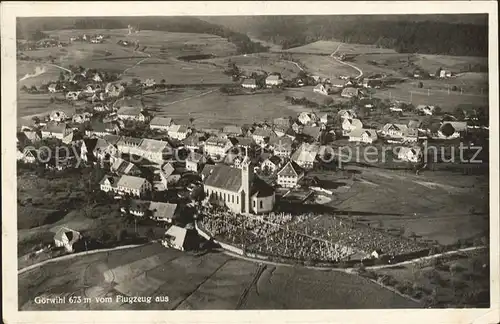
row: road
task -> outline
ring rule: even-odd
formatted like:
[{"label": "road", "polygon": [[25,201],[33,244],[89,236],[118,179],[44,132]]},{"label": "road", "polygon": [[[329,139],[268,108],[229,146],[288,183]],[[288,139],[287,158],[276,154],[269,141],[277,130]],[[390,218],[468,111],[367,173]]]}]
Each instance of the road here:
[{"label": "road", "polygon": [[354,78],[357,79],[358,79],[362,77],[363,75],[363,71],[359,68],[347,62],[345,62],[335,57],[335,55],[338,51],[340,48],[342,44],[339,44],[339,45],[337,48],[330,56],[331,57],[339,63],[345,65],[346,65],[358,71],[359,75]]}]

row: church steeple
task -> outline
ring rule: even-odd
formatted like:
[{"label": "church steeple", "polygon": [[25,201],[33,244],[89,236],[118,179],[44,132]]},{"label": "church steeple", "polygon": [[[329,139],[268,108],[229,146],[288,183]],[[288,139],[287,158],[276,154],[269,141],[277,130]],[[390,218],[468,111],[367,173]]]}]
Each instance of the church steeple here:
[{"label": "church steeple", "polygon": [[242,177],[242,186],[244,197],[243,196],[244,202],[244,208],[243,213],[250,214],[251,210],[251,188],[253,180],[254,172],[252,163],[248,155],[248,150],[246,147],[245,152],[245,156],[243,160],[240,165]]}]

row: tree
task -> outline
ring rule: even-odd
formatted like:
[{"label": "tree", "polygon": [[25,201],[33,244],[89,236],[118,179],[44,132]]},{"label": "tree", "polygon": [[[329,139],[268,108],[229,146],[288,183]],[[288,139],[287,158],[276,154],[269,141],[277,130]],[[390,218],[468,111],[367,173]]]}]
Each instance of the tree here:
[{"label": "tree", "polygon": [[465,118],[465,113],[463,109],[459,107],[457,107],[454,112],[453,115],[455,117],[460,121],[464,120]]},{"label": "tree", "polygon": [[38,90],[36,86],[34,84],[32,87],[31,85],[30,91],[33,92],[38,92]]},{"label": "tree", "polygon": [[333,104],[334,102],[333,98],[331,97],[326,97],[324,100],[324,105],[329,106]]},{"label": "tree", "polygon": [[190,125],[192,126],[195,119],[196,118],[190,117],[189,120]]},{"label": "tree", "polygon": [[34,124],[39,124],[40,122],[40,118],[38,116],[34,116],[33,118],[32,116],[32,122],[33,120]]},{"label": "tree", "polygon": [[421,82],[418,83],[418,88],[423,88],[423,83]]},{"label": "tree", "polygon": [[155,237],[156,237],[154,232],[152,228],[148,228],[145,234],[145,235],[150,241],[155,239]]},{"label": "tree", "polygon": [[27,86],[25,85],[23,85],[20,90],[24,92],[27,92],[28,90]]},{"label": "tree", "polygon": [[447,137],[448,137],[454,134],[455,132],[455,130],[453,126],[449,123],[445,123],[440,129],[442,134]]},{"label": "tree", "polygon": [[63,71],[61,71],[59,75],[59,81],[64,81],[65,79],[65,75]]}]

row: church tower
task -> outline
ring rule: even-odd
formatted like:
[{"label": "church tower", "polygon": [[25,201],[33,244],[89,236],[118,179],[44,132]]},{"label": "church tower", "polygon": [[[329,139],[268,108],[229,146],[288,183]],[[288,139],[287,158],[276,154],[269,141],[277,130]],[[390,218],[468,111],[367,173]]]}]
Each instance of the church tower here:
[{"label": "church tower", "polygon": [[243,205],[242,212],[247,215],[250,214],[252,209],[250,196],[251,194],[251,187],[253,180],[254,172],[252,163],[247,153],[244,158],[240,165],[242,178],[243,195],[242,199]]}]

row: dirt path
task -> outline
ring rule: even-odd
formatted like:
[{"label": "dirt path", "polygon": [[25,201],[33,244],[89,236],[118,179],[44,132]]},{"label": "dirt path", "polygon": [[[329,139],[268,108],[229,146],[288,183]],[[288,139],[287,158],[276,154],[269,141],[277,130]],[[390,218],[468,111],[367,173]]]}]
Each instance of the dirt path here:
[{"label": "dirt path", "polygon": [[109,252],[117,250],[127,249],[142,246],[146,244],[135,244],[133,245],[128,245],[105,249],[100,249],[88,251],[77,253],[70,254],[59,257],[46,260],[29,266],[18,270],[18,275],[19,275],[25,272],[44,265],[46,264],[75,258],[75,257],[94,254],[104,252]]},{"label": "dirt path", "polygon": [[337,48],[330,56],[331,57],[339,63],[350,67],[358,71],[359,75],[354,78],[357,79],[358,79],[362,77],[363,75],[363,71],[359,68],[347,62],[345,62],[335,57],[335,55],[338,51],[340,48],[342,44],[339,44],[339,46]]}]

